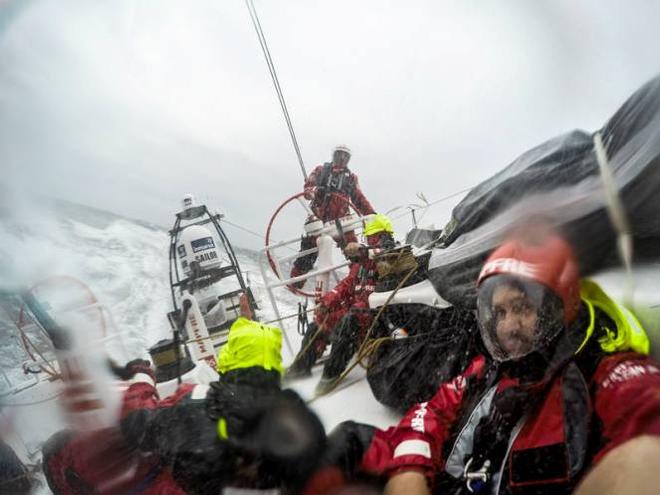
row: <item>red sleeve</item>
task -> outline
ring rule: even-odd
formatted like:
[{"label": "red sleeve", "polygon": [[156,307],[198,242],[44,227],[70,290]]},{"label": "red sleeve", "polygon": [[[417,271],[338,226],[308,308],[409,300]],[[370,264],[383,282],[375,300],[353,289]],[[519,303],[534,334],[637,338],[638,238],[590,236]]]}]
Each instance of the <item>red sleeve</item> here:
[{"label": "red sleeve", "polygon": [[595,464],[607,453],[630,439],[643,435],[653,435],[660,436],[660,365],[648,357],[633,353],[626,353],[612,356],[605,359],[600,363],[594,376],[595,392],[595,411],[602,423],[603,446],[594,459]]},{"label": "red sleeve", "polygon": [[363,466],[368,471],[391,475],[401,471],[416,470],[425,474],[429,482],[433,481],[434,473],[441,470],[445,464],[442,458],[443,445],[447,440],[458,415],[463,398],[467,377],[482,372],[486,360],[482,356],[475,358],[464,374],[457,377],[450,382],[444,383],[430,401],[421,403],[415,406],[408,412],[397,426],[378,434],[363,459]]},{"label": "red sleeve", "polygon": [[354,293],[355,285],[357,284],[360,265],[359,263],[351,263],[349,274],[345,277],[331,290],[322,296],[320,303],[327,308],[331,308],[338,305],[343,301],[347,301]]},{"label": "red sleeve", "polygon": [[304,189],[312,188],[316,187],[317,183],[317,179],[320,172],[323,167],[324,166],[320,165],[315,167],[308,177],[304,184]]},{"label": "red sleeve", "polygon": [[178,416],[177,408],[173,407],[185,397],[192,394],[197,385],[189,383],[182,384],[174,393],[163,400],[159,400],[153,377],[146,374],[137,373],[125,393],[122,408],[120,426],[123,435],[130,445],[134,445],[144,452],[164,452],[173,450],[172,444],[178,437],[172,434],[172,442],[168,435],[162,435],[162,430],[175,421]]},{"label": "red sleeve", "polygon": [[354,188],[351,200],[361,215],[375,214],[375,210],[361,190],[359,185],[357,176],[353,173],[354,184]]},{"label": "red sleeve", "polygon": [[160,401],[153,374],[137,373],[129,382],[129,388],[124,392],[121,414],[122,419],[126,417],[130,412],[142,409],[153,409],[161,407],[168,407],[176,403],[184,396],[190,393],[195,386],[194,384],[186,383],[179,386],[175,393]]}]

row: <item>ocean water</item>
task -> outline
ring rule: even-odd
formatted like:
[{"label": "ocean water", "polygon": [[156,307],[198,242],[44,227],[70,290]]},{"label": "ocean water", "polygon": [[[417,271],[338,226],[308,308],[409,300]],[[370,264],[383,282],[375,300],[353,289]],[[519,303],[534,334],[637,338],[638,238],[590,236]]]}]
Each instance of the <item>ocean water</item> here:
[{"label": "ocean water", "polygon": [[[88,287],[102,306],[104,314],[121,336],[121,347],[107,347],[117,360],[147,357],[147,349],[159,340],[171,336],[166,314],[172,309],[168,275],[169,236],[166,229],[84,206],[58,201],[45,201],[38,204],[32,204],[29,210],[0,210],[0,252],[4,273],[2,287],[16,290],[37,286],[44,280],[55,278],[64,281],[56,287],[65,287],[71,277]],[[19,394],[3,397],[3,416],[7,426],[25,444],[34,462],[38,461],[40,443],[64,425],[65,420],[58,412],[57,400],[47,400],[59,392],[58,384],[45,382]],[[372,397],[362,369],[356,368],[347,379],[350,386],[333,394],[313,401],[311,406],[319,415],[328,430],[344,420],[353,419],[383,426],[394,424],[399,418],[376,402]],[[26,383],[33,378],[23,373],[20,365],[29,358],[18,342],[11,316],[0,309],[0,365],[12,383]],[[273,320],[276,314],[270,303],[258,263],[259,253],[234,246],[241,268],[249,282],[260,308],[258,315],[263,322]],[[300,299],[284,289],[276,289],[275,295],[281,316],[295,315]],[[311,378],[288,384],[306,399],[312,399],[321,370],[316,368]],[[282,326],[295,351],[299,348],[301,339],[296,330],[296,318],[289,318]],[[285,344],[283,351],[284,364],[292,362],[293,356]],[[33,407],[12,407],[11,403],[22,404],[40,401]],[[43,485],[39,493],[49,493]]]}]

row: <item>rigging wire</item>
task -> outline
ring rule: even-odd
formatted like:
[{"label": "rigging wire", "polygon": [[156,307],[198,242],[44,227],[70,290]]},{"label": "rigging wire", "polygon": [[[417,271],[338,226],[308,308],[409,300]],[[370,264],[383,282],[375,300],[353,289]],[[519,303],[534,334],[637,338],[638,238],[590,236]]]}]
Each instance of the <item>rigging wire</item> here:
[{"label": "rigging wire", "polygon": [[[453,198],[459,195],[467,192],[473,189],[473,187],[468,187],[437,199],[422,206],[417,206],[413,208],[409,208],[404,212],[398,215],[393,215],[391,219],[399,219],[413,212],[423,210],[425,211],[432,206],[439,203]],[[232,222],[225,217],[221,220],[227,224],[252,235],[261,239],[263,239],[264,235],[255,231]],[[403,208],[401,207],[397,207],[389,211],[392,211],[398,208]]]},{"label": "rigging wire", "polygon": [[257,232],[234,223],[230,221],[225,217],[222,220],[222,222],[234,227],[240,230],[250,234],[259,238],[263,240],[264,235]]},{"label": "rigging wire", "polygon": [[[222,220],[222,222],[227,224],[233,227],[250,234],[258,238],[263,241],[265,235],[259,233],[255,231],[234,223],[228,220],[227,220],[225,216]],[[298,251],[289,246],[284,246],[292,252]],[[279,241],[273,240],[274,243]]]},{"label": "rigging wire", "polygon": [[304,179],[307,180],[307,174],[292,122],[289,113],[272,58],[255,8],[252,0],[246,0],[246,5],[250,14],[251,20],[256,32],[277,94],[292,141]]},{"label": "rigging wire", "polygon": [[[396,219],[401,218],[411,213],[421,210],[425,211],[432,206],[439,203],[455,197],[461,194],[468,192],[474,188],[473,186],[455,192],[451,194],[437,199],[422,206],[418,206],[413,208],[410,208],[404,212],[398,215],[392,217],[392,219]],[[417,221],[421,220],[421,216],[419,220]]]}]

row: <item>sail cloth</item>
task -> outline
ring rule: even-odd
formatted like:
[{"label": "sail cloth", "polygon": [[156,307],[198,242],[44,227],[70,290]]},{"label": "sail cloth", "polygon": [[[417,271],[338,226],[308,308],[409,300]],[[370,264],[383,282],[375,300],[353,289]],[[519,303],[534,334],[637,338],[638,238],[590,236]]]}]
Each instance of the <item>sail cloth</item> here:
[{"label": "sail cloth", "polygon": [[[526,152],[501,171],[477,186],[454,208],[451,220],[444,230],[440,247],[435,249],[429,263],[429,277],[439,294],[454,305],[474,309],[476,280],[479,271],[489,252],[496,247],[513,228],[526,222],[542,220],[565,235],[575,248],[583,276],[619,263],[617,252],[617,235],[608,216],[608,203],[594,148],[594,133],[574,130],[544,143]],[[634,260],[660,258],[660,132],[660,75],[634,93],[604,126],[600,131],[617,191],[621,199],[634,241]]]}]

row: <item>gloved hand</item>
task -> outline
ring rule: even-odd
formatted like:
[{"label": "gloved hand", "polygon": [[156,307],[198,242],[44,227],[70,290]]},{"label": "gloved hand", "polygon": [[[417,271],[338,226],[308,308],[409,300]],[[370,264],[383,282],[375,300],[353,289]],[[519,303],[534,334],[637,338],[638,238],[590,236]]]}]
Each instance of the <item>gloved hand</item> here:
[{"label": "gloved hand", "polygon": [[130,361],[123,366],[118,365],[115,361],[108,357],[107,363],[110,370],[116,377],[124,381],[129,380],[134,377],[138,373],[145,373],[153,376],[153,372],[151,369],[151,365],[150,361],[139,358]]},{"label": "gloved hand", "polygon": [[240,444],[240,438],[258,419],[263,414],[269,403],[273,392],[265,388],[244,384],[228,383],[221,380],[211,383],[206,399],[206,413],[213,421],[217,421],[218,435],[221,439]]},{"label": "gloved hand", "polygon": [[293,390],[283,390],[272,396],[265,411],[241,439],[243,448],[257,456],[264,471],[277,474],[285,486],[289,487],[291,493],[299,493],[309,477],[317,467],[320,458],[326,447],[326,436],[323,426],[318,418]]},{"label": "gloved hand", "polygon": [[306,200],[310,200],[314,199],[315,193],[315,188],[313,187],[309,187],[304,189],[304,197]]},{"label": "gloved hand", "polygon": [[[214,420],[218,420],[218,433],[221,438],[243,453],[266,473],[279,479],[288,486],[300,488],[315,468],[320,457],[325,448],[326,440],[324,429],[319,419],[296,393],[290,390],[271,389],[245,385],[226,384],[221,380],[212,384],[207,397],[207,414]],[[292,490],[295,494],[301,490]]]},{"label": "gloved hand", "polygon": [[344,248],[344,253],[347,258],[353,261],[355,261],[367,255],[368,252],[366,247],[356,242],[348,242]]},{"label": "gloved hand", "polygon": [[328,307],[327,306],[322,304],[319,304],[315,307],[314,312],[314,319],[318,324],[322,324],[327,317],[330,311]]}]

